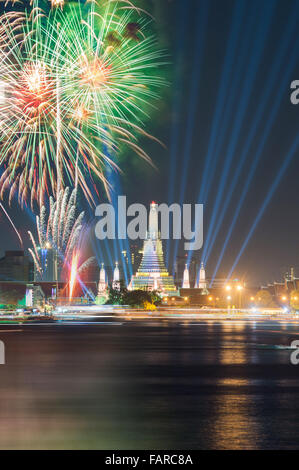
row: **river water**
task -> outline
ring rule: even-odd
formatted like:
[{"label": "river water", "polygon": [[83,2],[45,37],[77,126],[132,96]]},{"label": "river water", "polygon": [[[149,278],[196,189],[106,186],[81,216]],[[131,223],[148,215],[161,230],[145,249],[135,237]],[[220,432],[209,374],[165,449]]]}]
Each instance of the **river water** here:
[{"label": "river water", "polygon": [[0,338],[5,344],[6,364],[0,366],[0,448],[5,449],[271,449],[299,449],[299,366],[291,365],[289,347],[292,341],[299,338],[299,324],[295,322],[236,320],[150,320],[146,321],[113,321],[94,324],[71,324],[0,326]]}]

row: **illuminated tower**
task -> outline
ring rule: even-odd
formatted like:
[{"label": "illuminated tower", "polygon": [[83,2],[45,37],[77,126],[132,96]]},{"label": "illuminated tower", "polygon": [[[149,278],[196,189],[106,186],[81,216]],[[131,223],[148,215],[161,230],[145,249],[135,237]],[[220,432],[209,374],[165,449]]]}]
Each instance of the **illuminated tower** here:
[{"label": "illuminated tower", "polygon": [[189,270],[187,265],[186,263],[185,268],[183,276],[183,286],[181,286],[185,289],[189,289],[190,287],[189,274]]},{"label": "illuminated tower", "polygon": [[113,282],[112,285],[113,289],[119,289],[120,287],[120,275],[119,271],[118,262],[116,262],[115,265],[113,278]]},{"label": "illuminated tower", "polygon": [[106,276],[105,268],[104,267],[104,263],[102,263],[100,272],[100,276],[98,286],[98,296],[104,295],[107,289]]},{"label": "illuminated tower", "polygon": [[173,277],[169,275],[164,263],[163,248],[160,236],[158,222],[158,205],[153,201],[150,206],[149,223],[148,229],[143,247],[143,256],[137,273],[132,278],[130,285],[130,289],[135,290],[141,289],[144,290],[156,290],[161,291],[163,295],[176,295],[177,293],[174,283]]},{"label": "illuminated tower", "polygon": [[195,288],[204,289],[208,288],[207,287],[206,278],[205,268],[203,263],[202,261],[199,273],[199,279],[198,283],[196,278]]}]

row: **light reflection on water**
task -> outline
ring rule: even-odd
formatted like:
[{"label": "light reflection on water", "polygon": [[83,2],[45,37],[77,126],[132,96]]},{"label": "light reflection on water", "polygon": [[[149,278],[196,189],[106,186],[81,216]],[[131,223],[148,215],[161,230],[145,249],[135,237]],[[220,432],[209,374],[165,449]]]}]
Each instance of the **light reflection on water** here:
[{"label": "light reflection on water", "polygon": [[299,436],[299,392],[298,369],[289,363],[289,350],[275,349],[275,345],[290,345],[296,331],[296,326],[245,322],[218,321],[197,324],[168,322],[126,322],[122,325],[80,326],[32,326],[5,335],[5,327],[0,339],[5,341],[7,364],[0,367],[0,448],[44,448],[171,449],[298,448]]}]

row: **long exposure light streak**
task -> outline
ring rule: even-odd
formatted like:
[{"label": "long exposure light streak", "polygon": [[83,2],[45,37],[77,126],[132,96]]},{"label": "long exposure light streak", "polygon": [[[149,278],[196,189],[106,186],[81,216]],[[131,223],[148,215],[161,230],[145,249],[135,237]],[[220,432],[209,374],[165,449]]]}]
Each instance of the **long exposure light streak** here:
[{"label": "long exposure light streak", "polygon": [[[230,81],[237,48],[238,40],[241,30],[245,14],[245,2],[236,2],[233,15],[232,23],[226,49],[225,56],[220,77],[220,83],[215,104],[215,111],[212,124],[208,148],[207,152],[205,156],[204,165],[200,186],[200,190],[198,200],[199,202],[204,200],[204,196],[207,192],[207,187],[211,178],[209,174],[215,165],[214,158],[214,151],[217,140],[217,136],[221,125],[221,121],[224,110],[226,98],[226,91],[229,87],[229,81]],[[189,264],[193,253],[189,251],[188,256],[188,266]]]},{"label": "long exposure light streak", "polygon": [[[179,20],[178,25],[178,29],[176,37],[176,52],[175,57],[178,57],[175,69],[174,88],[176,94],[173,98],[173,103],[172,112],[173,116],[171,128],[170,143],[170,167],[168,195],[168,203],[171,204],[174,202],[174,197],[179,148],[179,139],[181,127],[180,122],[181,110],[183,102],[183,93],[182,91],[184,82],[182,73],[184,54],[184,47],[186,39],[186,31],[189,14],[190,5],[180,2],[178,14]],[[165,260],[166,266],[169,270],[170,246],[170,240],[168,239],[166,243]]]},{"label": "long exposure light streak", "polygon": [[284,161],[276,177],[271,185],[267,195],[265,199],[258,212],[257,216],[248,233],[234,262],[226,279],[230,279],[244,251],[251,237],[262,217],[274,194],[276,190],[291,162],[299,147],[299,134],[296,139],[284,160]]},{"label": "long exposure light streak", "polygon": [[[265,9],[265,15],[263,15],[264,20],[259,22],[259,27],[255,32],[255,38],[252,46],[254,53],[250,56],[245,80],[242,88],[243,92],[236,112],[227,151],[223,163],[221,180],[218,186],[211,218],[206,237],[206,241],[203,251],[203,260],[205,264],[212,249],[222,221],[221,218],[224,218],[223,199],[227,205],[229,201],[227,195],[227,186],[234,188],[237,183],[240,171],[236,172],[232,165],[243,124],[250,100],[253,89],[254,81],[256,77],[262,57],[267,36],[272,22],[274,10],[272,4],[267,4],[268,8]],[[242,167],[242,159],[240,159],[240,170]]]},{"label": "long exposure light streak", "polygon": [[[282,81],[277,89],[274,100],[271,103],[271,113],[269,117],[264,120],[266,124],[260,143],[252,161],[247,178],[243,186],[241,193],[238,197],[238,203],[236,208],[219,257],[212,277],[212,283],[216,276],[223,257],[239,216],[242,207],[250,186],[252,182],[266,142],[278,113],[279,108],[285,95],[284,89],[286,89],[297,60],[297,56],[296,51],[299,44],[297,40],[288,64],[284,68],[285,72]],[[237,169],[236,174],[240,174],[244,159],[249,150],[257,131],[258,126],[263,118],[267,103],[275,86],[278,71],[282,66],[282,62],[285,57],[286,51],[292,40],[292,36],[296,30],[296,26],[298,19],[294,14],[289,32],[284,35],[284,39],[281,43],[277,53],[277,59],[270,70],[269,79],[265,84],[264,93],[264,99],[260,102],[249,133],[241,155]],[[226,198],[223,206],[218,225],[215,229],[216,233],[219,229],[219,225],[222,221],[236,185],[230,185],[226,193]]]},{"label": "long exposure light streak", "polygon": [[[212,183],[216,165],[220,158],[222,146],[234,113],[234,106],[238,97],[238,91],[241,87],[242,83],[242,71],[248,59],[246,54],[250,46],[250,42],[256,17],[256,13],[253,8],[252,11],[248,13],[247,20],[244,25],[242,38],[239,42],[239,48],[238,55],[234,69],[234,77],[232,77],[232,84],[231,84],[225,106],[225,117],[222,121],[220,128],[218,129],[217,138],[213,153],[213,159],[215,163],[214,167],[211,167],[208,179],[205,186],[206,191],[205,195],[201,190],[198,201],[207,203],[210,191],[212,187]],[[205,236],[205,242],[204,247],[210,247],[210,233]],[[207,259],[203,253],[202,259],[206,265],[207,263]],[[192,252],[190,252],[188,256],[188,263],[190,263]]]},{"label": "long exposure light streak", "polygon": [[22,238],[13,221],[6,210],[2,203],[0,201],[0,206],[10,223],[14,230],[20,242],[21,247],[23,250],[23,242]]},{"label": "long exposure light streak", "polygon": [[[196,114],[198,107],[198,101],[200,86],[200,81],[202,70],[202,63],[205,46],[206,32],[209,8],[207,3],[200,3],[201,7],[198,11],[197,24],[197,33],[194,45],[194,55],[193,72],[191,76],[191,80],[189,96],[188,112],[185,139],[183,150],[182,168],[180,174],[180,181],[179,202],[181,205],[184,201],[184,197],[186,188],[190,159],[193,141],[193,136],[195,125]],[[177,256],[179,243],[176,239],[173,260],[173,267]]]},{"label": "long exposure light streak", "polygon": [[[128,285],[132,276],[133,272],[132,267],[130,250],[130,246],[127,237],[125,240],[119,239],[113,239],[113,244],[114,262],[110,264],[113,266],[116,261],[120,260],[122,265],[126,285]],[[109,176],[109,180],[113,188],[111,196],[111,202],[113,206],[116,213],[118,212],[118,196],[122,194],[122,187],[120,178],[119,173],[115,172],[108,166],[106,171]],[[127,262],[123,255],[124,250],[127,252]],[[116,218],[116,231],[118,231],[118,221]]]}]

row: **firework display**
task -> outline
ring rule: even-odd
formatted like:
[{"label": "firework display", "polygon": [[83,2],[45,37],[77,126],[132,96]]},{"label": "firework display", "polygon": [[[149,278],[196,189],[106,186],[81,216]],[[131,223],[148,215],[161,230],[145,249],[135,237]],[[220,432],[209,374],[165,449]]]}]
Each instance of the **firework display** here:
[{"label": "firework display", "polygon": [[[50,197],[50,208],[49,213],[44,205],[41,209],[40,215],[36,216],[36,221],[37,239],[34,238],[32,232],[28,232],[33,246],[29,250],[34,262],[36,271],[39,273],[39,276],[42,280],[45,268],[44,261],[46,257],[45,253],[52,251],[57,259],[56,266],[58,271],[56,274],[57,278],[61,278],[61,272],[65,269],[67,273],[73,264],[73,256],[76,256],[78,266],[78,256],[77,252],[83,228],[84,211],[77,215],[76,212],[76,190],[71,191],[68,187],[64,190],[60,190],[57,201]],[[95,259],[92,257],[87,260],[76,270],[78,274],[87,267]]]},{"label": "firework display", "polygon": [[6,13],[0,17],[0,123],[1,127],[0,146],[0,164],[3,170],[0,182],[0,195],[9,190],[10,202],[16,193],[21,204],[30,200],[32,208],[35,200],[42,206],[46,197],[57,193],[68,184],[81,187],[88,202],[93,201],[94,178],[101,180],[108,194],[111,186],[105,176],[107,165],[117,170],[118,166],[110,156],[118,152],[120,146],[124,146],[146,160],[151,160],[138,143],[139,134],[148,135],[143,128],[159,89],[164,82],[157,71],[162,62],[162,53],[157,50],[156,39],[150,32],[150,19],[129,2],[94,1],[84,4],[53,1],[51,11],[44,12],[35,1],[28,11]]},{"label": "firework display", "polygon": [[[29,251],[34,262],[36,280],[51,282],[63,279],[69,281],[70,299],[81,273],[94,261],[93,257],[82,261],[80,242],[84,228],[84,212],[76,214],[76,204],[79,191],[90,206],[98,201],[102,187],[109,199],[112,189],[111,172],[121,170],[119,155],[125,153],[128,159],[133,153],[152,164],[150,158],[140,144],[140,140],[144,137],[159,141],[145,131],[145,125],[150,116],[165,80],[160,73],[164,60],[164,52],[159,50],[151,17],[129,0],[89,0],[85,2],[69,2],[65,0],[34,0],[23,3],[13,0],[4,2],[4,12],[0,17],[0,199],[7,197],[10,205],[15,198],[21,206],[38,212],[36,219],[37,237],[28,231],[32,246]],[[1,206],[17,234],[23,248],[21,236],[1,202]]]}]

